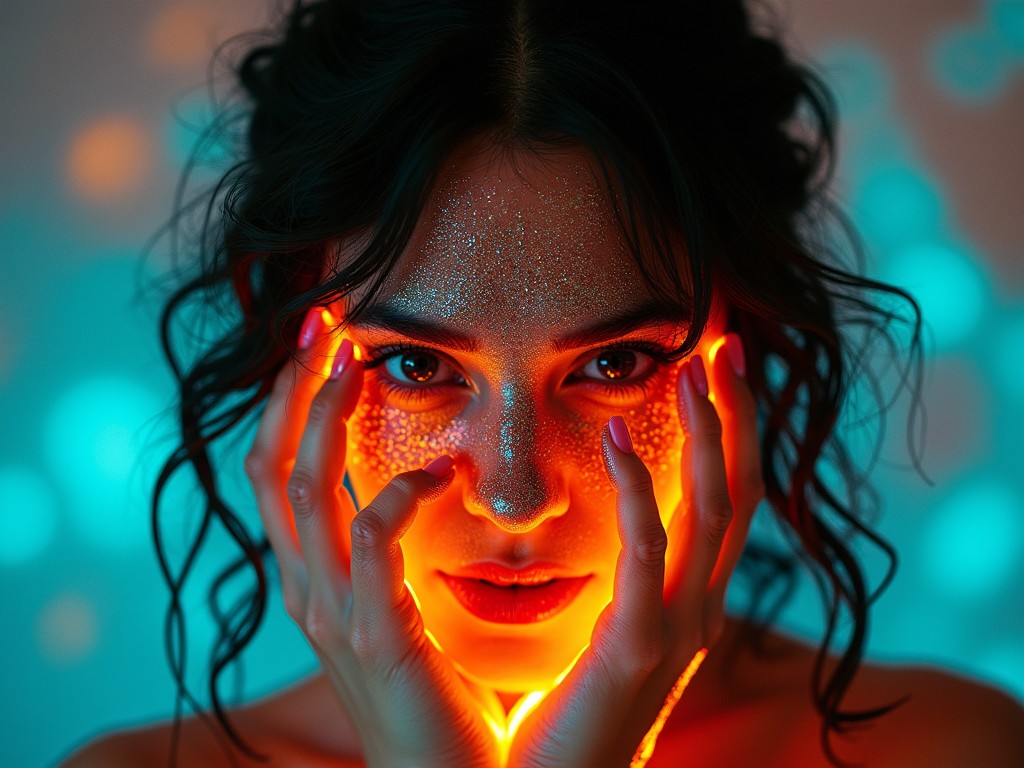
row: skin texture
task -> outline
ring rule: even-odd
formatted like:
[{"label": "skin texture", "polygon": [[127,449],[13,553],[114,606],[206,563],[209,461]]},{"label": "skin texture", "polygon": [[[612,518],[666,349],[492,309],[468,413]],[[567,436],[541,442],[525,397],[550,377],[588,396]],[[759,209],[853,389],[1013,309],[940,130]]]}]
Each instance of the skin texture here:
[{"label": "skin texture", "polygon": [[[612,485],[603,466],[599,435],[610,415],[621,414],[633,431],[636,450],[651,471],[663,524],[668,524],[681,496],[680,471],[683,436],[675,394],[680,363],[664,365],[639,352],[630,381],[603,380],[594,358],[607,344],[640,341],[671,349],[685,336],[685,323],[664,321],[597,345],[555,350],[552,341],[652,300],[614,219],[609,200],[592,164],[582,154],[492,156],[470,148],[450,162],[406,251],[375,303],[391,311],[460,331],[477,343],[473,353],[421,342],[357,319],[348,334],[371,359],[400,343],[428,346],[442,365],[424,385],[403,376],[396,358],[371,370],[350,431],[348,472],[360,506],[373,498],[396,473],[419,467],[445,452],[455,459],[458,477],[439,499],[423,509],[402,540],[406,578],[418,597],[427,628],[464,673],[483,685],[506,692],[547,689],[585,646],[600,610],[611,600],[615,560],[619,550]],[[461,608],[439,574],[488,560],[515,568],[533,562],[556,563],[572,575],[592,576],[577,599],[554,618],[532,624],[498,625],[482,621]],[[705,339],[720,337],[720,321],[716,317]],[[395,384],[419,388],[395,392]]]}]

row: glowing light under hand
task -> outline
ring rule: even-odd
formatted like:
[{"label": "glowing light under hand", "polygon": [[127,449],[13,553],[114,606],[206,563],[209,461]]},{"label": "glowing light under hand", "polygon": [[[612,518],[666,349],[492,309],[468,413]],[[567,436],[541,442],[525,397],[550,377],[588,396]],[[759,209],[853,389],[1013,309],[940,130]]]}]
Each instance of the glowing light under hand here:
[{"label": "glowing light under hand", "polygon": [[665,724],[681,697],[683,692],[707,655],[707,649],[703,648],[695,655],[674,685],[654,722],[642,740],[630,762],[630,768],[643,768],[653,755],[657,740]]}]

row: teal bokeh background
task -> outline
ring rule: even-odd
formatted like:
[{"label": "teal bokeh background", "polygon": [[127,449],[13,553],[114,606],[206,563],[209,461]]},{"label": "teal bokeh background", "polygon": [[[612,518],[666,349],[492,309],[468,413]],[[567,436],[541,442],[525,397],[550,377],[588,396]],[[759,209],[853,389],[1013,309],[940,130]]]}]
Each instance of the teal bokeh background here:
[{"label": "teal bokeh background", "polygon": [[[17,0],[0,5],[0,377],[0,759],[1,767],[29,768],[51,763],[83,739],[110,728],[167,717],[174,697],[160,636],[166,595],[150,548],[146,493],[170,444],[172,423],[160,414],[171,402],[170,378],[157,351],[154,301],[136,289],[166,269],[161,247],[143,262],[142,246],[168,217],[177,173],[200,125],[212,114],[204,69],[214,43],[267,20],[266,3],[106,0],[91,3]],[[898,578],[877,607],[870,645],[876,659],[940,664],[1024,695],[1024,307],[1024,2],[789,0],[779,16],[798,54],[813,59],[838,92],[842,122],[840,170],[835,192],[866,238],[869,274],[904,286],[919,298],[929,326],[925,400],[928,422],[924,467],[935,483],[931,487],[908,467],[902,404],[895,409],[874,475],[882,495],[881,529],[902,555]],[[316,661],[274,597],[263,629],[248,656],[244,698],[255,698],[315,669]],[[199,590],[186,594],[193,643],[191,681],[202,691],[202,652],[214,634]],[[813,638],[821,613],[810,587],[800,590],[783,620],[787,629]],[[200,557],[196,582],[205,582],[224,562],[216,539]],[[169,494],[188,524],[195,491],[179,480]],[[240,473],[225,480],[229,497],[252,506]],[[240,466],[244,439],[222,457]]]}]

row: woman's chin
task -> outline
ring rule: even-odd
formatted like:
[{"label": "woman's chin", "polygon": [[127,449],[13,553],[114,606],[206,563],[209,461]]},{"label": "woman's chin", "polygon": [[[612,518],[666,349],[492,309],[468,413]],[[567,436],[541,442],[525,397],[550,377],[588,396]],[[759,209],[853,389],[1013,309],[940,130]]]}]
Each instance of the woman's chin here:
[{"label": "woman's chin", "polygon": [[527,664],[494,663],[495,660],[479,660],[473,659],[467,665],[453,659],[460,672],[467,680],[491,690],[517,694],[534,691],[546,691],[553,688],[561,674],[572,660],[565,665],[544,667],[539,665]]},{"label": "woman's chin", "polygon": [[450,645],[441,644],[446,654],[465,678],[479,685],[496,691],[519,692],[549,690],[574,661],[585,646],[585,641],[570,647],[563,643],[555,643],[552,638],[506,637],[473,638],[469,643],[465,638],[454,639]]}]

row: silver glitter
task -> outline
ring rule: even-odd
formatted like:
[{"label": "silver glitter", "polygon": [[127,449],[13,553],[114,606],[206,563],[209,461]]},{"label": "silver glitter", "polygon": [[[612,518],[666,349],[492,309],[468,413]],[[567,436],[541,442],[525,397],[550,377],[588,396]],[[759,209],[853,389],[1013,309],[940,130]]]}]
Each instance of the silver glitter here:
[{"label": "silver glitter", "polygon": [[682,441],[674,395],[675,365],[658,373],[645,399],[620,410],[609,404],[570,409],[550,392],[551,339],[616,313],[646,296],[643,280],[620,234],[602,185],[582,162],[563,175],[546,175],[543,183],[528,184],[520,177],[448,177],[433,194],[440,204],[424,213],[404,257],[385,283],[379,301],[403,313],[453,326],[480,341],[480,353],[471,356],[479,372],[479,391],[423,411],[408,410],[382,396],[364,395],[355,423],[360,425],[349,454],[354,465],[367,464],[382,484],[397,472],[421,466],[439,453],[449,453],[467,470],[463,499],[468,510],[488,516],[508,531],[527,531],[548,516],[563,514],[571,505],[570,493],[585,493],[587,505],[607,503],[613,491],[601,460],[601,431],[610,414],[620,412],[628,422],[638,451],[654,475],[677,487],[678,461]]}]

